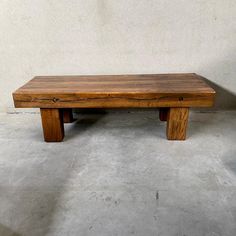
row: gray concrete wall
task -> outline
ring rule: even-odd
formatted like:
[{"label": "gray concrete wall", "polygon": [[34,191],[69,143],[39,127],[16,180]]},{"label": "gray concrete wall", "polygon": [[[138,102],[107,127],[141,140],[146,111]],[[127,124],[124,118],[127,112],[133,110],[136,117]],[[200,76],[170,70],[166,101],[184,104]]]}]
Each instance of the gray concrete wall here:
[{"label": "gray concrete wall", "polygon": [[0,43],[0,111],[14,111],[11,92],[35,75],[88,74],[157,73],[176,72],[196,72],[208,78],[218,92],[217,108],[234,108],[236,103],[235,95],[236,91],[236,23],[236,0],[174,0],[170,1],[162,0],[72,0],[0,0],[0,28],[1,32]]}]

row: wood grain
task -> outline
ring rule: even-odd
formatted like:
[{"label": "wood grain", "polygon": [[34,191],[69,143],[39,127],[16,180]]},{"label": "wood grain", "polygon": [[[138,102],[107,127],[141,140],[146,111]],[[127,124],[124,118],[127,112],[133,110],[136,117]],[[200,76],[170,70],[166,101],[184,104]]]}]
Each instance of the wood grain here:
[{"label": "wood grain", "polygon": [[170,140],[185,140],[186,138],[186,133],[188,120],[189,112],[189,108],[170,108],[168,112],[167,121],[167,128],[166,132],[167,134],[167,138]]},{"label": "wood grain", "polygon": [[196,74],[161,74],[157,75],[111,75],[77,76],[37,76],[13,93],[15,107],[40,107],[45,141],[52,142],[62,141],[64,136],[64,123],[73,122],[72,108],[146,108],[159,107],[160,111],[159,116],[162,121],[167,121],[167,138],[171,140],[184,140],[186,137],[186,132],[188,119],[189,107],[208,107],[212,106],[214,102],[215,92],[204,80],[204,78]]},{"label": "wood grain", "polygon": [[130,108],[134,107],[138,108],[145,107],[207,107],[212,106],[214,101],[215,91],[209,86],[205,82],[199,75],[193,74],[162,74],[158,75],[126,75],[80,76],[37,76],[13,93],[15,107],[28,107],[51,108]]},{"label": "wood grain", "polygon": [[42,125],[43,128],[44,138],[46,142],[59,142],[63,140],[64,136],[63,113],[62,115],[62,109],[50,109],[42,108],[40,109],[41,113]]}]

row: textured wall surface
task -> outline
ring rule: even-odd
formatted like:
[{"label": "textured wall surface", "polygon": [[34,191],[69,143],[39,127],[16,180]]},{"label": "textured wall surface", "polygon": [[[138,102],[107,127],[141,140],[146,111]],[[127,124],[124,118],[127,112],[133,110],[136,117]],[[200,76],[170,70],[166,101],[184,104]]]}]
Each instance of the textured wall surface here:
[{"label": "textured wall surface", "polygon": [[87,74],[113,74],[146,73],[187,72],[196,72],[208,78],[214,86],[218,93],[217,108],[234,108],[236,103],[236,53],[236,0],[174,0],[170,1],[160,0],[85,0],[59,0],[0,0],[0,7],[0,92],[0,111],[9,111],[14,110],[11,94],[14,90],[36,75]]}]

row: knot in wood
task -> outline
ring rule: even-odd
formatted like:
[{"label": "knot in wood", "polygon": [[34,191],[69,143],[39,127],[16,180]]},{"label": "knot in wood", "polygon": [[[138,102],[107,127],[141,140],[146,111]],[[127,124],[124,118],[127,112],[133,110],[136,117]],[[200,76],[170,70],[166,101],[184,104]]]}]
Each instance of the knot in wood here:
[{"label": "knot in wood", "polygon": [[59,99],[54,97],[52,100],[55,104]]}]

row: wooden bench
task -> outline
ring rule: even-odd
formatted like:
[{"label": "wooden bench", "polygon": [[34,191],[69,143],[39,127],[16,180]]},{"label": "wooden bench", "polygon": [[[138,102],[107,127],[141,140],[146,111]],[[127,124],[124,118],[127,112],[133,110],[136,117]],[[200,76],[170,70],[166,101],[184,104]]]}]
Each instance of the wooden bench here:
[{"label": "wooden bench", "polygon": [[58,142],[63,140],[64,134],[64,123],[72,122],[73,118],[72,113],[72,108],[160,108],[159,116],[161,121],[167,121],[167,138],[170,140],[184,140],[186,137],[186,130],[188,121],[189,107],[210,107],[214,104],[215,91],[205,83],[204,78],[196,74],[161,74],[159,75],[136,75],[74,76],[37,76],[13,93],[14,104],[16,108],[40,108],[45,141],[50,142]]}]

